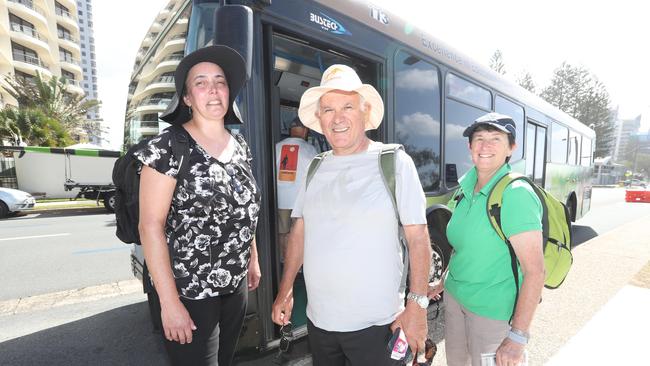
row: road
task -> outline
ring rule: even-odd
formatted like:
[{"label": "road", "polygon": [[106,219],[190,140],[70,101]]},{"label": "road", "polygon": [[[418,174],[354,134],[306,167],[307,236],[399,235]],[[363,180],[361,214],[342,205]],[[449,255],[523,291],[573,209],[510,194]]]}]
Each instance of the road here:
[{"label": "road", "polygon": [[[66,305],[28,309],[3,313],[0,300],[0,365],[16,365],[49,364],[54,365],[126,365],[167,364],[157,336],[152,335],[145,298],[138,290],[137,288],[122,295],[101,297],[93,301],[75,300]],[[575,264],[567,283],[557,290],[545,292],[534,327],[535,335],[530,350],[536,365],[551,358],[611,298],[618,292],[650,257],[645,248],[650,248],[642,219],[650,219],[650,204],[636,203],[624,203],[624,189],[594,189],[592,210],[574,226],[576,239]],[[33,257],[32,246],[46,251],[38,265],[22,264],[30,267],[34,288],[40,293],[78,287],[70,278],[84,274],[86,287],[132,278],[128,268],[128,251],[117,249],[126,246],[117,241],[109,241],[113,231],[111,215],[98,214],[85,216],[51,217],[24,217],[0,221],[0,238],[46,235],[70,232],[67,236],[38,239],[18,239],[24,245],[16,245],[14,240],[0,241],[0,266],[12,266],[14,272],[0,268],[0,274],[12,282],[21,280],[15,277],[15,273],[27,275],[29,271],[20,272],[21,265],[5,258],[8,254],[26,260]],[[430,323],[430,336],[443,348],[441,315],[437,320]],[[0,292],[0,299],[13,299],[20,291],[4,285]],[[93,273],[103,267],[115,267],[114,277]],[[242,365],[270,365],[273,357]],[[444,365],[444,351],[441,350],[434,364]],[[76,264],[57,265],[58,260],[73,260]],[[631,244],[630,248],[621,247],[620,239]],[[639,245],[639,238],[646,238],[644,245]],[[85,229],[78,230],[81,222]],[[79,254],[86,249],[89,254]],[[69,244],[76,237],[75,244]]]},{"label": "road", "polygon": [[0,221],[0,278],[12,280],[4,281],[0,294],[0,301],[113,282],[132,278],[129,261],[130,246],[119,241],[115,236],[115,217],[102,208],[81,210],[59,210],[56,214],[52,212],[29,214]]}]

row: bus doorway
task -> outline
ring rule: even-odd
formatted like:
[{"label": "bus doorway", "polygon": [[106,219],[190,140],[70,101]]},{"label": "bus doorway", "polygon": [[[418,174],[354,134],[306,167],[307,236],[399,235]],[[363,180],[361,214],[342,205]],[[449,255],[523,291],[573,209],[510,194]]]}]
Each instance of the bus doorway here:
[{"label": "bus doorway", "polygon": [[[297,116],[301,96],[309,88],[319,85],[323,72],[332,64],[345,64],[355,69],[363,82],[377,86],[379,68],[378,64],[323,47],[287,34],[274,33],[267,38],[271,40],[267,55],[269,76],[267,80],[268,88],[269,114],[272,142],[271,146],[275,146],[290,135],[290,125]],[[282,175],[277,164],[282,154],[274,149],[274,156],[274,206],[276,215],[275,230],[275,247],[271,251],[276,255],[273,263],[274,287],[274,298],[277,293],[283,269],[283,238],[280,234],[278,219],[278,195],[282,193],[278,189]],[[291,320],[295,330],[300,334],[306,331],[306,309],[307,297],[303,275],[299,273],[294,284],[294,306]],[[330,148],[324,136],[309,129],[307,140],[315,149],[317,153],[329,150]],[[370,137],[376,139],[377,131],[370,131]],[[300,189],[303,180],[294,182]],[[296,174],[304,179],[304,174]]]}]

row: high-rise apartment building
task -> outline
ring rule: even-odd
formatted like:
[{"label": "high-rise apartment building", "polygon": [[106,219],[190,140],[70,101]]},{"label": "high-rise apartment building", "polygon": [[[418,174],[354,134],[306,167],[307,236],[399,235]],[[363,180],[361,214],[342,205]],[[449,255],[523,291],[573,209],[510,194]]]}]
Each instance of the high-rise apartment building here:
[{"label": "high-rise apartment building", "polygon": [[[92,9],[91,0],[0,0],[0,75],[14,75],[19,78],[31,79],[38,73],[46,80],[54,76],[67,78],[67,92],[85,96],[89,99],[97,99],[97,84],[94,41],[92,27]],[[0,109],[6,105],[17,105],[17,101],[0,88]],[[92,110],[85,116],[93,123],[100,123],[97,110]],[[100,137],[88,134],[87,138],[94,143],[99,143]],[[0,83],[6,87],[5,78],[0,76]]]},{"label": "high-rise apartment building", "polygon": [[143,40],[136,56],[128,92],[124,136],[124,144],[129,147],[144,138],[156,135],[169,124],[159,120],[159,114],[164,111],[171,101],[175,91],[174,72],[183,56],[187,36],[189,17],[192,1],[170,0],[168,4],[158,13]]},{"label": "high-rise apartment building", "polygon": [[[80,32],[77,14],[77,3],[73,0],[2,0],[0,7],[0,75],[7,75],[12,74],[20,78],[33,78],[38,72],[46,79],[55,76],[64,76],[68,81],[68,91],[77,94],[84,94],[81,82],[83,78],[83,70],[81,64]],[[6,104],[16,105],[16,101],[7,93],[0,91],[0,98],[2,106]],[[4,78],[0,78],[0,83],[5,83]]]},{"label": "high-rise apartment building", "polygon": [[631,155],[631,148],[630,144],[631,136],[636,135],[639,131],[641,116],[640,114],[637,118],[626,120],[620,120],[617,122],[616,133],[616,143],[614,151],[614,161],[619,162],[629,160]]},{"label": "high-rise apartment building", "polygon": [[[77,0],[77,12],[79,20],[81,55],[81,60],[83,72],[83,80],[81,84],[84,90],[87,99],[98,99],[97,75],[96,64],[95,45],[93,31],[93,23],[92,0]],[[99,110],[90,110],[86,116],[88,120],[99,120]]]}]

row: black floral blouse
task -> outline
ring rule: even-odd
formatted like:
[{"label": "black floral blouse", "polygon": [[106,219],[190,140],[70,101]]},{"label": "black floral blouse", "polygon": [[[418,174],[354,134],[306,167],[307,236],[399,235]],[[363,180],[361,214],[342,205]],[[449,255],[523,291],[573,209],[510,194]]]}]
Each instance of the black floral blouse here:
[{"label": "black floral blouse", "polygon": [[[211,156],[190,137],[190,167],[189,174],[176,186],[166,224],[165,230],[177,288],[182,297],[190,299],[202,299],[231,293],[235,291],[247,274],[252,241],[255,234],[260,206],[260,194],[251,170],[251,156],[249,148],[241,135],[236,134],[234,152],[230,161],[224,164]],[[170,132],[166,130],[149,141],[146,147],[134,154],[139,161],[161,173],[176,178],[178,173],[178,162],[172,154]]]}]

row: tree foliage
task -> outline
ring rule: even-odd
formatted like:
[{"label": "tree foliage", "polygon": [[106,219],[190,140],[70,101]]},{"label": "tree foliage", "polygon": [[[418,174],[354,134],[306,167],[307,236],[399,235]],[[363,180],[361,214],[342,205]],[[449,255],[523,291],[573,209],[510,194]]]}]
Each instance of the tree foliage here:
[{"label": "tree foliage", "polygon": [[19,109],[12,107],[5,107],[0,113],[0,138],[10,140],[16,145],[27,145],[52,147],[68,145],[72,143],[68,133],[61,123],[55,119],[48,117],[41,111],[33,109]]},{"label": "tree foliage", "polygon": [[21,119],[21,123],[33,124],[33,126],[21,126],[22,139],[32,144],[46,146],[55,141],[63,141],[77,129],[83,126],[87,112],[101,104],[96,100],[84,100],[84,96],[67,92],[67,79],[55,76],[45,81],[38,72],[34,78],[22,78],[9,75],[4,78],[9,87],[1,86],[4,90],[17,100],[19,106],[17,111],[13,111],[14,107],[8,106],[2,111],[7,125],[3,125],[6,134],[15,129],[12,124],[15,117]]},{"label": "tree foliage", "polygon": [[603,157],[611,155],[614,142],[615,125],[610,110],[610,96],[604,84],[600,81],[585,68],[581,66],[576,67],[564,62],[555,70],[550,85],[543,89],[540,95],[544,99],[578,120],[594,129],[596,133],[596,140],[594,156]]},{"label": "tree foliage", "polygon": [[517,78],[517,82],[520,86],[534,94],[536,93],[536,86],[530,73],[526,71],[523,71]]},{"label": "tree foliage", "polygon": [[498,49],[494,52],[494,53],[490,59],[489,63],[489,67],[498,73],[504,75],[506,74],[505,64],[504,64],[502,52]]}]

